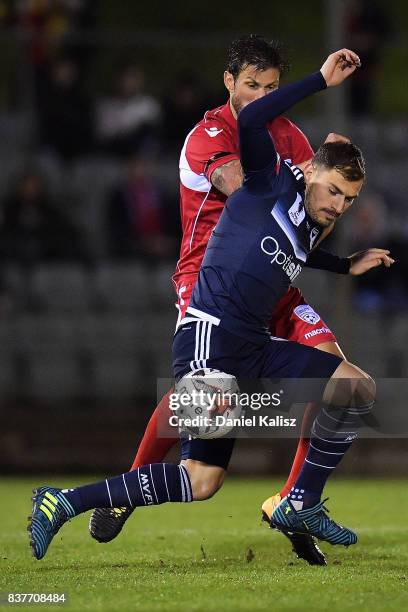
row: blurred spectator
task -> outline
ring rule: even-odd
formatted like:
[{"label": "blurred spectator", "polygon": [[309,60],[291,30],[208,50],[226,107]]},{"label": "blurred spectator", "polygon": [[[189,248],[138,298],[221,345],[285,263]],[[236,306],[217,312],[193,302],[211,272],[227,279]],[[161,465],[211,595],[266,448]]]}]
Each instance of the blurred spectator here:
[{"label": "blurred spectator", "polygon": [[[17,27],[23,35],[24,46],[21,67],[25,90],[21,95],[27,95],[29,88],[33,85],[36,96],[47,73],[49,65],[56,53],[71,53],[82,72],[87,66],[90,58],[94,51],[94,47],[87,42],[87,34],[95,25],[99,0],[0,0],[0,23],[7,27]],[[25,69],[24,63],[31,68],[28,73]],[[32,83],[26,83],[32,77]]]},{"label": "blurred spectator", "polygon": [[383,266],[376,268],[364,275],[354,278],[356,305],[363,310],[381,310],[392,311],[407,307],[408,303],[408,237],[401,234],[398,236],[392,231],[391,214],[386,202],[381,196],[368,191],[359,198],[352,213],[350,229],[351,253],[372,247],[389,249],[396,262],[390,269],[384,270]]},{"label": "blurred spectator", "polygon": [[48,197],[45,184],[41,175],[34,170],[30,169],[22,175],[13,191],[3,204],[1,211],[1,250],[4,258],[25,265],[32,265],[38,262],[62,260],[87,259],[81,235],[79,231],[53,204]]},{"label": "blurred spectator", "polygon": [[352,209],[349,230],[349,235],[354,249],[360,250],[373,247],[385,248],[383,243],[388,239],[388,235],[389,229],[387,204],[382,196],[366,189],[358,199]]},{"label": "blurred spectator", "polygon": [[64,160],[69,161],[79,156],[90,152],[93,145],[93,116],[91,103],[87,96],[84,92],[79,77],[79,70],[76,62],[69,57],[60,57],[51,65],[48,76],[40,90],[39,97],[39,119],[40,137],[42,146],[56,154]]},{"label": "blurred spectator", "polygon": [[115,77],[114,92],[112,96],[101,100],[97,114],[97,130],[100,141],[104,149],[110,153],[122,156],[126,156],[143,151],[144,154],[154,146],[156,141],[156,132],[161,116],[161,110],[159,102],[151,95],[145,92],[145,75],[139,67],[130,63],[121,65]]},{"label": "blurred spectator", "polygon": [[381,63],[383,48],[390,31],[390,24],[387,11],[374,0],[349,0],[346,9],[346,27],[347,46],[355,51],[361,59],[362,67],[358,70],[350,81],[349,91],[350,97],[350,111],[355,115],[366,115],[372,113],[375,99],[375,88]]},{"label": "blurred spectator", "polygon": [[34,64],[41,63],[52,55],[54,49],[65,47],[69,42],[69,38],[79,32],[85,32],[93,28],[95,24],[99,0],[0,0],[0,23],[7,26],[18,26],[26,35],[30,35],[27,39],[27,59]]},{"label": "blurred spectator", "polygon": [[202,117],[205,112],[211,105],[204,89],[196,75],[186,73],[180,75],[176,78],[175,83],[171,90],[164,100],[164,113],[163,138],[166,148],[179,152],[183,145],[185,138],[192,128]]},{"label": "blurred spectator", "polygon": [[127,162],[125,175],[121,182],[113,189],[109,199],[107,213],[107,234],[110,253],[113,258],[140,258],[153,261],[170,258],[175,255],[176,243],[174,235],[175,217],[179,213],[174,211],[170,201],[164,196],[157,182],[152,176],[146,161],[140,157],[131,157]]},{"label": "blurred spectator", "polygon": [[[75,60],[80,69],[82,75],[84,75],[91,59],[95,55],[96,46],[88,43],[88,35],[97,24],[97,17],[99,0],[58,0],[63,6],[69,22],[69,26],[62,41],[62,47],[64,51],[69,53]],[[77,33],[81,33],[81,38],[77,38]]]}]

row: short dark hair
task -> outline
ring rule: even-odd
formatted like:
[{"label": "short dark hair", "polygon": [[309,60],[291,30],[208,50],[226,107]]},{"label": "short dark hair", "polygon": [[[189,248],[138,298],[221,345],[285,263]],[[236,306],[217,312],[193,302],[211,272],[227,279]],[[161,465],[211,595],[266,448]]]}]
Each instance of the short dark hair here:
[{"label": "short dark hair", "polygon": [[228,52],[227,71],[231,73],[235,80],[238,76],[240,72],[250,65],[254,66],[259,70],[266,70],[270,68],[277,68],[281,74],[289,69],[289,65],[284,58],[283,51],[283,45],[278,41],[273,40],[269,41],[260,35],[250,34],[239,38],[233,41],[230,46]]},{"label": "short dark hair", "polygon": [[350,142],[344,142],[338,141],[325,143],[319,147],[313,158],[313,164],[320,165],[328,169],[334,169],[340,173],[347,181],[357,181],[365,178],[365,163],[363,155],[360,149],[354,144]]}]

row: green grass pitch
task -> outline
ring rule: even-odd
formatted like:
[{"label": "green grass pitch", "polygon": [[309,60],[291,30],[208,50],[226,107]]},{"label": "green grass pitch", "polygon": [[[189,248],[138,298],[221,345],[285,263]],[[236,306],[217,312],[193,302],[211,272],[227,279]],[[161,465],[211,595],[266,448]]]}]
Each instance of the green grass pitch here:
[{"label": "green grass pitch", "polygon": [[327,488],[330,508],[334,518],[357,530],[360,538],[357,545],[348,549],[322,544],[330,563],[328,567],[310,567],[293,557],[285,537],[261,525],[259,507],[264,498],[278,489],[278,483],[262,479],[229,479],[219,493],[209,501],[186,505],[178,504],[136,510],[118,539],[107,545],[95,543],[87,532],[88,513],[65,525],[53,542],[45,558],[40,563],[31,556],[26,529],[26,518],[31,509],[30,499],[32,486],[43,484],[63,486],[80,484],[79,479],[54,478],[50,479],[0,479],[0,560],[0,592],[67,592],[69,600],[65,606],[18,606],[19,610],[48,610],[52,609],[124,611],[219,611],[322,610],[331,612],[353,610],[408,610],[408,481],[333,480]]}]

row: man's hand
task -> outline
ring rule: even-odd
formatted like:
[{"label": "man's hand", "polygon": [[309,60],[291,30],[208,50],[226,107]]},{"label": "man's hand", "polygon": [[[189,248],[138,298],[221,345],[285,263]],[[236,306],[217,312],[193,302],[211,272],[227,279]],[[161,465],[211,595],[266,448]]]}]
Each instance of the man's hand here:
[{"label": "man's hand", "polygon": [[325,80],[328,87],[336,86],[340,84],[354,72],[356,68],[361,66],[360,60],[357,54],[350,50],[346,49],[342,49],[328,56],[328,58],[320,69],[321,73]]},{"label": "man's hand", "polygon": [[381,265],[382,264],[388,268],[396,261],[389,256],[390,251],[376,248],[372,248],[370,249],[358,252],[348,257],[351,261],[349,273],[355,276],[361,275],[372,269]]}]

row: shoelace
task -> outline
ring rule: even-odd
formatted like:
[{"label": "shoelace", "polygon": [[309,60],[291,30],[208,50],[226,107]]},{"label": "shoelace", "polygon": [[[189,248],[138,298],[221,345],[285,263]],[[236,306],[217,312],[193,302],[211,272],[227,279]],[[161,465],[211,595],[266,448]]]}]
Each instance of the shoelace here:
[{"label": "shoelace", "polygon": [[321,503],[319,510],[319,516],[322,515],[321,517],[323,529],[329,531],[337,531],[338,529],[342,529],[342,526],[338,524],[325,514],[331,511],[323,504],[330,498],[325,498]]},{"label": "shoelace", "polygon": [[325,498],[315,507],[313,515],[310,517],[304,517],[303,520],[307,520],[309,518],[319,518],[321,521],[322,527],[325,531],[328,530],[332,531],[342,528],[329,517],[326,515],[331,511],[324,505],[328,500],[330,498]]}]

